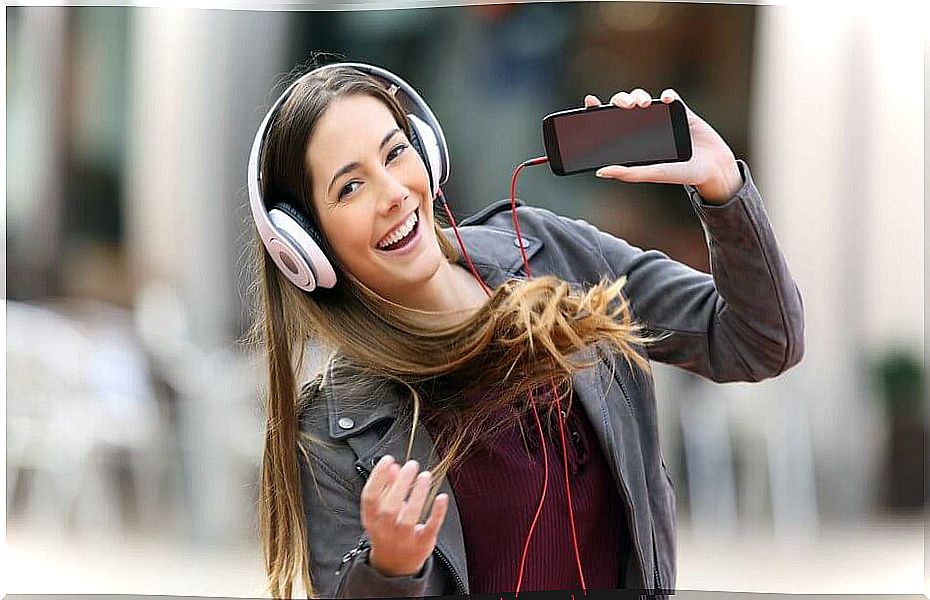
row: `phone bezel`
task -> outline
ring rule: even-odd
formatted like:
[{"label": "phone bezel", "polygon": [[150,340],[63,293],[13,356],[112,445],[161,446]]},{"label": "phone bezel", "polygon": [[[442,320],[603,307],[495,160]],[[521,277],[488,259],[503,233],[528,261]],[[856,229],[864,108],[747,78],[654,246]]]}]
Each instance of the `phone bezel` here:
[{"label": "phone bezel", "polygon": [[650,107],[635,107],[631,109],[622,108],[611,104],[595,107],[571,109],[552,113],[544,117],[542,126],[543,130],[544,143],[550,167],[554,174],[562,176],[594,171],[601,167],[594,167],[570,171],[565,171],[560,152],[555,127],[555,120],[561,117],[604,110],[648,110],[658,104],[668,106],[670,119],[676,146],[677,158],[671,160],[633,161],[619,164],[626,166],[639,166],[672,162],[685,162],[691,159],[692,153],[691,139],[687,121],[686,113],[683,103],[677,99],[667,104],[658,99],[653,99]]}]

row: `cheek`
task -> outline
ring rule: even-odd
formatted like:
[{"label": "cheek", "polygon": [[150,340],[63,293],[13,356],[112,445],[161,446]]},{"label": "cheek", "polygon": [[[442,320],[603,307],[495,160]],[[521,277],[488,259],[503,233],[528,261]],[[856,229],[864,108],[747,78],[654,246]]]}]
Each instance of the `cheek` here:
[{"label": "cheek", "polygon": [[323,221],[323,225],[327,233],[327,239],[331,248],[341,262],[351,269],[362,258],[366,256],[370,238],[370,232],[365,224],[367,221],[363,215],[357,214],[347,206],[342,206],[332,211]]},{"label": "cheek", "polygon": [[428,194],[430,185],[428,173],[421,157],[420,157],[412,147],[408,151],[410,153],[404,163],[404,177],[410,186],[416,188],[423,193]]}]

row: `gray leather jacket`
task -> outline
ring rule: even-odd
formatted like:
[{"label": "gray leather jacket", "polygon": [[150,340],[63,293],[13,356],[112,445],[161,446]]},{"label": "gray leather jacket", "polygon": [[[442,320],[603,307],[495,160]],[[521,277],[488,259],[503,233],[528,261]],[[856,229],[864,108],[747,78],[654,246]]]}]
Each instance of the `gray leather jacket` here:
[{"label": "gray leather jacket", "polygon": [[[518,210],[533,275],[552,274],[579,286],[592,285],[605,274],[612,278],[627,275],[624,295],[630,300],[633,317],[655,333],[670,332],[668,339],[639,351],[652,360],[673,364],[717,382],[753,382],[774,377],[799,362],[803,353],[803,310],[801,297],[778,245],[746,163],[739,161],[745,183],[732,199],[722,206],[706,205],[692,186],[685,187],[706,234],[713,276],[689,268],[658,251],[643,251],[582,221],[565,218],[543,209],[521,205]],[[469,593],[465,547],[455,499],[447,480],[442,489],[452,500],[434,551],[417,576],[385,577],[367,563],[367,544],[359,517],[360,493],[375,462],[385,454],[404,459],[410,422],[397,410],[404,393],[391,383],[358,376],[349,362],[334,356],[316,378],[302,389],[301,430],[325,445],[312,445],[310,470],[301,455],[302,498],[308,525],[311,573],[320,597],[404,597]],[[656,401],[652,376],[632,372],[618,356],[600,355],[596,365],[574,376],[574,390],[594,428],[626,507],[633,547],[620,579],[624,587],[657,591],[674,589],[676,574],[675,496],[657,438]],[[492,205],[461,223],[461,235],[478,270],[491,287],[522,274],[522,260],[515,241],[508,199]],[[427,431],[418,426],[412,456],[425,466],[433,447]]]}]

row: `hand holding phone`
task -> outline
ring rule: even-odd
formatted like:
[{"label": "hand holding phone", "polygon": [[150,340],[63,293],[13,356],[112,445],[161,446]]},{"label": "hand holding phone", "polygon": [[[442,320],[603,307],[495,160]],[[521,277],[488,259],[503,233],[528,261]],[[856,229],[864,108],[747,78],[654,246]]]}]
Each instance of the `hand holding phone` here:
[{"label": "hand holding phone", "polygon": [[[566,170],[562,155],[554,156],[566,134],[578,140],[578,129],[570,127],[561,131],[561,136],[555,132],[554,119],[559,113],[547,116],[550,121],[548,138],[544,119],[544,138],[553,173],[560,175],[596,170],[598,176],[632,183],[639,182],[672,183],[694,185],[704,201],[723,204],[741,187],[743,181],[732,150],[714,129],[690,109],[673,89],[664,90],[655,106],[650,94],[640,87],[630,93],[623,91],[614,94],[606,107],[595,95],[585,96],[584,104],[585,108],[562,112],[576,115],[593,111],[618,111],[609,114],[616,118],[621,114],[632,115],[631,121],[641,124],[649,119],[642,118],[652,105],[652,110],[679,105],[683,108],[691,152],[689,157],[684,142],[673,121],[675,108],[668,108],[667,122],[659,120],[658,132],[664,137],[664,149],[653,143],[644,146],[639,150],[651,152],[652,156],[602,156],[588,162],[573,160],[572,169]],[[670,146],[669,135],[673,141],[674,157],[668,150]],[[571,150],[579,146],[568,146],[570,158]],[[660,111],[650,116],[662,115]]]}]

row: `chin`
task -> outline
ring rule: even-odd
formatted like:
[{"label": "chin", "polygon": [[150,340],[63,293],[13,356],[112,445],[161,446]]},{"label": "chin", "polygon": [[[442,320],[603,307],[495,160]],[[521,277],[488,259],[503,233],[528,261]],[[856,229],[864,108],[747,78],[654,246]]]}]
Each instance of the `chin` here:
[{"label": "chin", "polygon": [[411,283],[425,283],[431,279],[439,269],[444,259],[442,252],[434,238],[430,235],[430,239],[424,239],[423,242],[429,242],[429,249],[424,251],[418,258],[415,264],[411,266],[408,272]]}]

